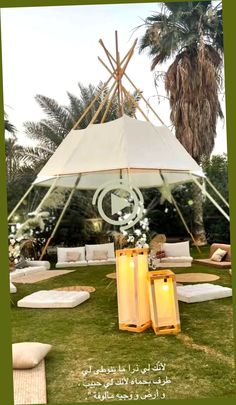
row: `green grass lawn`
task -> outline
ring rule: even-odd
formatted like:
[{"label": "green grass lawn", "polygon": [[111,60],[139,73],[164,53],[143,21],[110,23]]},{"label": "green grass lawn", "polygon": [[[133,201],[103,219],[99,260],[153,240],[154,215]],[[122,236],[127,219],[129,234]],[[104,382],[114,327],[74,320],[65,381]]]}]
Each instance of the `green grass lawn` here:
[{"label": "green grass lawn", "polygon": [[[158,391],[159,395],[164,394],[167,399],[228,398],[235,395],[233,330],[232,298],[228,298],[192,304],[180,303],[181,333],[177,335],[156,336],[151,329],[139,334],[119,330],[115,280],[107,279],[106,274],[115,271],[115,266],[109,265],[80,268],[72,273],[29,285],[17,284],[17,293],[11,296],[14,303],[28,294],[40,290],[72,285],[90,285],[96,288],[90,299],[74,309],[24,309],[12,304],[12,342],[35,341],[52,344],[52,349],[46,359],[47,390],[49,403],[73,403],[87,401],[95,402],[99,394],[109,391],[109,395],[135,393],[141,396]],[[231,287],[231,278],[228,271],[193,265],[191,269],[174,269],[176,273],[187,271],[206,272],[219,275],[220,279],[215,283]],[[155,370],[144,372],[149,363],[152,369],[157,362],[165,363],[165,370],[159,371]],[[129,377],[129,384],[108,386],[110,382],[118,381],[123,377]],[[159,376],[163,384],[136,384],[141,381],[157,381]],[[116,368],[111,373],[97,372],[102,367],[106,370]],[[84,386],[96,381],[100,386],[88,387]],[[164,385],[165,376],[172,382]],[[89,374],[84,377],[85,371],[91,366]],[[135,378],[137,383],[133,384],[130,380]]]}]

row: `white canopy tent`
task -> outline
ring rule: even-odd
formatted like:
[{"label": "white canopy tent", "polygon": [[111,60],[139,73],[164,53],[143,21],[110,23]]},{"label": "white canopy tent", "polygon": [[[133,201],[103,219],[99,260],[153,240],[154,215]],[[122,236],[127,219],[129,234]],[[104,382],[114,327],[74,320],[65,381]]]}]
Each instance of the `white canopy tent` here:
[{"label": "white canopy tent", "polygon": [[[58,219],[55,227],[45,246],[40,259],[42,258],[61,221],[66,210],[76,190],[96,190],[104,184],[111,181],[114,183],[119,180],[126,182],[131,186],[141,188],[163,187],[163,189],[191,181],[195,182],[199,188],[212,202],[225,217],[229,221],[229,215],[224,211],[204,188],[199,179],[205,177],[200,167],[166,126],[126,73],[127,66],[133,54],[137,40],[121,61],[118,48],[118,37],[116,31],[115,35],[116,43],[116,59],[112,56],[105,46],[102,40],[99,41],[105,52],[111,68],[98,58],[111,75],[92,100],[66,137],[39,173],[36,179],[7,218],[10,219],[34,186],[50,187],[34,213],[39,213],[45,201],[55,187],[63,187],[71,189],[68,199]],[[136,92],[163,125],[155,126],[151,123],[135,98],[127,91],[122,82],[122,78],[127,79]],[[113,78],[113,83],[103,99],[86,129],[76,129],[86,115],[94,106],[96,101]],[[109,122],[105,122],[109,108],[116,94],[118,99],[118,114],[120,118]],[[134,119],[124,114],[125,100],[134,107]],[[172,195],[169,194],[187,230],[193,238]],[[211,187],[227,207],[227,202],[210,182],[206,179]],[[94,124],[103,108],[105,109],[100,124]],[[135,114],[135,109],[141,113],[145,121],[137,120]]]},{"label": "white canopy tent", "polygon": [[192,177],[204,177],[203,171],[166,126],[155,126],[149,122],[142,121],[123,115],[122,117],[107,123],[90,125],[84,129],[71,131],[57,149],[39,173],[34,184],[44,186],[51,186],[57,178],[56,185],[68,188],[74,187],[76,180],[80,174],[80,179],[77,185],[77,189],[95,190],[104,183],[110,180],[114,181],[121,178],[128,181],[134,186],[145,188],[158,187],[163,185],[163,176],[168,184],[172,185],[192,181]]}]

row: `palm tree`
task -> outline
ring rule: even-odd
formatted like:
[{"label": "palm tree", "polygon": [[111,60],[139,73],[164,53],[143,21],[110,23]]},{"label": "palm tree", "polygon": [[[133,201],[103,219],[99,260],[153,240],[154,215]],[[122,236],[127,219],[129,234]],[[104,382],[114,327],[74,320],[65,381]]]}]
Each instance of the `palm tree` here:
[{"label": "palm tree", "polygon": [[[36,95],[35,99],[39,105],[43,110],[47,117],[38,122],[24,122],[25,134],[32,139],[37,141],[37,146],[25,148],[25,154],[27,162],[34,166],[37,172],[46,162],[63,140],[98,92],[100,92],[103,84],[101,83],[97,86],[90,84],[87,87],[79,83],[80,96],[78,97],[68,92],[67,93],[69,100],[69,105],[63,107],[53,99],[42,95]],[[97,99],[93,106],[84,117],[77,129],[82,129],[87,127],[104,98],[108,92],[108,88],[105,88]],[[105,122],[118,118],[118,100],[115,96],[111,103]],[[133,115],[135,111],[135,107],[126,101],[124,108],[124,112],[128,115]],[[96,119],[95,123],[100,123],[109,101],[109,97]],[[139,94],[132,94],[136,101],[139,100]]]},{"label": "palm tree", "polygon": [[6,112],[4,112],[4,127],[5,131],[9,132],[12,135],[14,135],[16,131],[16,129],[12,123],[8,120],[8,116]]},{"label": "palm tree", "polygon": [[[212,1],[195,1],[197,2],[163,3],[161,11],[152,15],[145,20],[146,31],[140,42],[140,51],[147,50],[152,58],[152,70],[158,65],[169,60],[172,62],[165,75],[165,87],[170,101],[171,113],[170,117],[175,129],[176,137],[196,161],[200,164],[203,157],[209,157],[213,149],[216,135],[216,126],[218,117],[223,117],[218,95],[221,84],[221,74],[223,47],[222,12],[221,3],[214,7]],[[199,190],[193,185],[194,211],[194,228],[195,238],[199,244],[205,244],[206,240],[203,222],[202,202],[199,196]]]}]

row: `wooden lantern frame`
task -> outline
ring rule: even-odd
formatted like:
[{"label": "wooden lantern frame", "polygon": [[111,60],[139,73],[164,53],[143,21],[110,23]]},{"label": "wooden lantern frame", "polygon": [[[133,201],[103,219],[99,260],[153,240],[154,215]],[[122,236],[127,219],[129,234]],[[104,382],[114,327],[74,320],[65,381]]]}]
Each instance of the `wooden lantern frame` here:
[{"label": "wooden lantern frame", "polygon": [[[140,280],[138,280],[139,276],[139,266],[138,259],[140,255],[148,255],[148,248],[125,248],[127,249],[116,250],[117,280],[117,293],[118,305],[119,325],[119,329],[134,332],[142,332],[151,326],[150,309],[149,305],[148,288],[147,278],[148,270],[148,259],[147,262],[147,272],[144,270]],[[126,271],[132,271],[132,276],[127,273],[127,277],[126,281],[123,277],[123,283],[129,283],[130,276],[133,280],[133,296],[130,298],[132,302],[135,309],[135,322],[129,323],[122,320],[123,317],[122,312],[122,299],[123,301],[122,293],[126,295],[125,298],[128,304],[127,293],[122,292],[122,283],[119,276],[120,268],[119,257],[126,256],[127,258]],[[145,322],[140,322],[141,314],[140,316],[141,309],[146,311],[146,318]],[[140,287],[141,285],[142,294],[144,294],[142,303],[140,302],[141,298],[140,295]],[[133,260],[134,265],[130,267],[131,260]],[[129,311],[129,306],[127,303],[127,311]],[[145,294],[146,296],[144,300]]]},{"label": "wooden lantern frame", "polygon": [[[176,281],[175,274],[171,270],[167,269],[165,270],[151,271],[148,273],[149,295],[152,323],[152,327],[154,331],[157,335],[170,334],[176,334],[181,331],[180,322],[178,300],[177,301]],[[161,302],[157,302],[158,298],[155,291],[155,282],[162,279],[172,287],[171,289],[172,299],[172,309],[174,306],[175,312],[175,320],[168,325],[160,325],[161,322],[159,318]]]}]

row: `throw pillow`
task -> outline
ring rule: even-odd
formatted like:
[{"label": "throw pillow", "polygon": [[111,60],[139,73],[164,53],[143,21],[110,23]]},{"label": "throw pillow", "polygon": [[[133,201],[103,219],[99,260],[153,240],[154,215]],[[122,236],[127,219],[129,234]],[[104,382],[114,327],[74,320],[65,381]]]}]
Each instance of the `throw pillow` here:
[{"label": "throw pillow", "polygon": [[29,267],[30,266],[27,262],[22,256],[19,261],[15,266],[16,269],[22,269],[26,267]]},{"label": "throw pillow", "polygon": [[51,349],[52,346],[50,344],[46,344],[35,342],[23,342],[21,343],[16,343],[12,345],[12,353],[13,369],[28,369],[33,368],[41,362]]},{"label": "throw pillow", "polygon": [[222,249],[218,248],[213,254],[211,257],[211,259],[212,261],[221,262],[226,255],[227,253],[228,252]]},{"label": "throw pillow", "polygon": [[94,250],[93,253],[93,260],[107,260],[108,256],[108,251],[102,250]]},{"label": "throw pillow", "polygon": [[70,262],[74,262],[79,261],[81,257],[81,253],[76,251],[68,251],[66,254],[66,259],[67,259],[66,261]]},{"label": "throw pillow", "polygon": [[165,252],[164,251],[160,251],[156,253],[156,258],[160,259],[165,257]]}]

